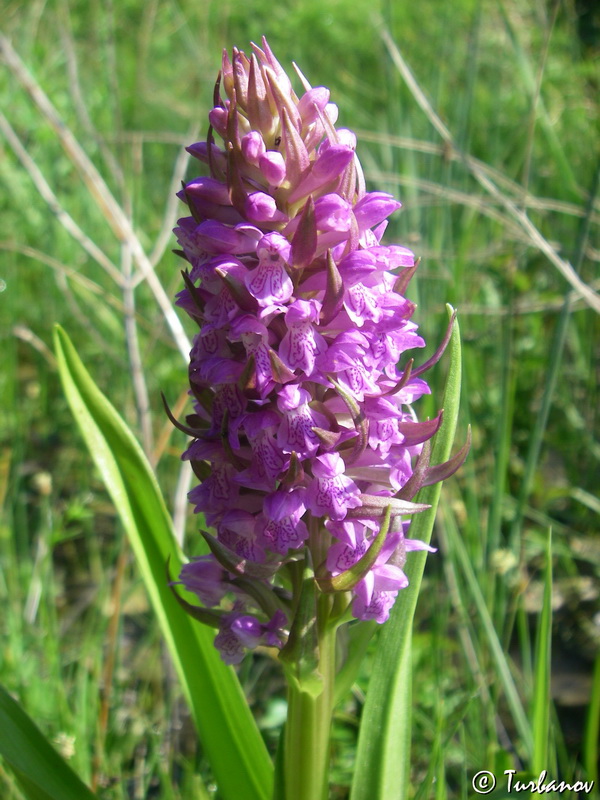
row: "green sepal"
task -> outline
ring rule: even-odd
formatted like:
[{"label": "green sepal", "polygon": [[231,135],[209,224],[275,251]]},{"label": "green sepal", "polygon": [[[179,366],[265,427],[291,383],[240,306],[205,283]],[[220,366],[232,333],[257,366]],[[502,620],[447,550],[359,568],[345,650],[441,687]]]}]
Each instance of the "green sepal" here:
[{"label": "green sepal", "polygon": [[280,609],[289,616],[289,608],[283,599],[278,596],[268,584],[253,579],[237,578],[230,583],[253,599],[266,615],[270,619]]},{"label": "green sepal", "polygon": [[359,581],[363,579],[373,566],[383,546],[389,530],[391,518],[391,508],[388,504],[379,532],[369,548],[364,554],[352,567],[336,576],[317,578],[318,587],[325,593],[334,592],[344,592],[353,589]]},{"label": "green sepal", "polygon": [[220,624],[220,619],[222,613],[209,610],[203,607],[191,604],[179,596],[173,585],[169,582],[169,586],[173,595],[183,610],[189,615],[198,621],[210,627],[219,628]]},{"label": "green sepal", "polygon": [[250,293],[243,282],[238,279],[234,275],[217,266],[214,271],[219,277],[227,288],[235,301],[242,310],[253,312],[256,310],[257,306],[256,300]]},{"label": "green sepal", "polygon": [[314,425],[311,429],[317,436],[327,452],[328,451],[332,450],[338,443],[342,435],[341,431],[330,431]]},{"label": "green sepal", "polygon": [[256,389],[256,363],[254,354],[250,354],[238,381],[237,385],[241,392],[245,394],[245,393]]},{"label": "green sepal", "polygon": [[289,487],[300,484],[304,479],[304,475],[305,475],[302,463],[295,451],[292,451],[290,455],[290,465],[285,475],[281,479],[281,485],[284,487]]},{"label": "green sepal", "polygon": [[296,378],[295,373],[288,368],[283,362],[277,353],[271,348],[269,348],[268,353],[272,374],[273,380],[278,383],[285,384],[295,379]]},{"label": "green sepal", "polygon": [[280,562],[265,564],[261,564],[250,561],[240,556],[206,531],[200,529],[201,534],[207,543],[212,553],[222,566],[228,571],[241,577],[245,577],[258,580],[264,580],[270,578],[280,568]]}]

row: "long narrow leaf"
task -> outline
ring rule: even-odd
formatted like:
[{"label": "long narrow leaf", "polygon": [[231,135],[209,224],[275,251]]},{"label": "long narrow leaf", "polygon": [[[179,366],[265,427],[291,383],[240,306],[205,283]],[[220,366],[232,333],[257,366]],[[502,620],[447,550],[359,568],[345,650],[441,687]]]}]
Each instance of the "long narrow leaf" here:
[{"label": "long narrow leaf", "polygon": [[550,717],[551,636],[552,628],[552,535],[549,529],[546,551],[546,564],[544,580],[543,606],[539,617],[536,644],[532,724],[533,732],[533,762],[532,766],[534,774],[538,774],[549,766],[548,753]]},{"label": "long narrow leaf", "polygon": [[[362,717],[351,800],[401,800],[408,794],[411,727],[411,647],[412,623],[426,558],[425,551],[410,554],[405,570],[410,580],[409,588],[401,592],[390,619],[381,632]],[[455,323],[450,344],[450,365],[444,397],[444,422],[433,442],[432,463],[442,463],[448,459],[454,438],[459,407],[461,376],[461,352],[459,326]],[[411,523],[410,536],[429,543],[442,487],[439,483],[421,490],[418,496],[418,502],[430,504],[430,509],[415,516]]]},{"label": "long narrow leaf", "polygon": [[370,621],[353,624],[348,633],[348,640],[347,653],[343,665],[336,675],[334,697],[334,707],[345,698],[350,691],[358,675],[360,667],[370,642],[378,627],[377,623]]},{"label": "long narrow leaf", "polygon": [[169,557],[172,571],[176,574],[183,563],[173,533],[171,521],[151,468],[134,436],[86,371],[66,333],[58,326],[55,330],[55,346],[60,373],[66,396],[91,454],[102,476],[129,538],[143,579],[170,651],[204,749],[208,757],[222,796],[228,800],[266,800],[270,797],[273,777],[272,764],[233,669],[223,664],[212,644],[214,633],[193,620],[181,609],[167,584],[165,566]]},{"label": "long narrow leaf", "polygon": [[6,763],[10,765],[29,800],[96,800],[96,797],[55,750],[30,718],[16,701],[0,685],[0,752]]},{"label": "long narrow leaf", "polygon": [[596,657],[593,676],[592,691],[588,708],[583,745],[584,763],[587,778],[594,780],[595,785],[598,785],[598,764],[600,733],[600,652]]}]

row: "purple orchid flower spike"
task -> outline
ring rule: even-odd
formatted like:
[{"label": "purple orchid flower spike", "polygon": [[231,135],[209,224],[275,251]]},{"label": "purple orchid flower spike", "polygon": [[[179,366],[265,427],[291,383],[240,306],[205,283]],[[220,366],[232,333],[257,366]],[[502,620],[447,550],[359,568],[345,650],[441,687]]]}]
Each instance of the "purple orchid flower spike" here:
[{"label": "purple orchid flower spike", "polygon": [[[356,136],[336,126],[337,112],[325,87],[311,88],[302,76],[299,95],[265,40],[248,55],[238,50],[224,54],[207,141],[191,145],[187,151],[208,166],[209,176],[191,179],[179,194],[191,214],[178,221],[176,236],[190,267],[177,302],[199,326],[190,357],[190,385],[196,411],[181,428],[195,439],[184,455],[202,481],[188,497],[212,528],[211,553],[184,566],[178,581],[220,616],[216,644],[227,664],[240,662],[246,650],[261,646],[285,649],[299,606],[292,570],[297,562],[313,566],[315,594],[345,586],[347,611],[360,620],[386,621],[397,594],[409,583],[402,569],[408,551],[432,548],[407,538],[409,516],[426,508],[411,501],[420,487],[454,472],[466,451],[447,464],[429,468],[427,443],[441,424],[441,416],[419,423],[411,404],[429,390],[407,352],[426,345],[411,318],[416,306],[403,295],[416,266],[414,254],[404,246],[380,244],[389,216],[401,207],[390,194],[366,191],[356,152]],[[439,350],[425,368],[439,359]]]}]

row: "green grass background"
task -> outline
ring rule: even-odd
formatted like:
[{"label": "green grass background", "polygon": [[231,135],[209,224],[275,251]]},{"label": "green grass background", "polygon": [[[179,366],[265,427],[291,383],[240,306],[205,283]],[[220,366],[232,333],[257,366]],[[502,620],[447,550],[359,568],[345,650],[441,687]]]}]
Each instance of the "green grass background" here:
[{"label": "green grass background", "polygon": [[[550,681],[553,703],[546,765],[551,775],[597,777],[597,731],[588,703],[600,696],[599,396],[599,317],[569,285],[518,220],[523,211],[556,253],[574,266],[583,281],[598,290],[599,224],[600,19],[593,3],[531,0],[426,0],[416,3],[376,0],[225,1],[5,0],[2,30],[129,215],[143,248],[151,255],[161,231],[173,226],[167,212],[175,161],[183,145],[204,136],[221,49],[266,37],[286,69],[295,61],[313,85],[327,84],[340,108],[339,124],[356,130],[369,188],[394,192],[405,207],[388,228],[385,241],[407,243],[423,259],[410,290],[430,356],[446,325],[445,302],[458,307],[464,342],[464,383],[460,432],[472,425],[473,444],[468,463],[445,487],[435,532],[439,553],[428,560],[415,637],[413,784],[416,797],[470,797],[470,776],[481,769],[535,768],[527,759],[526,736],[506,695],[503,669],[514,683],[535,736],[534,711],[540,680]],[[112,506],[73,426],[49,347],[54,322],[65,327],[101,388],[139,433],[141,426],[126,334],[127,294],[66,232],[8,138],[0,138],[0,502],[1,680],[102,798],[205,798],[216,794]],[[54,132],[14,73],[1,66],[0,106],[18,138],[65,210],[118,268],[127,271],[127,256]],[[172,508],[176,501],[182,441],[175,431],[166,442],[160,390],[174,405],[186,387],[186,369],[152,294],[143,280],[135,289],[135,324],[150,406],[151,438],[145,440]],[[243,663],[240,674],[270,744],[274,743],[283,718],[283,682],[276,665],[265,655]],[[347,798],[369,657],[361,680],[336,716],[331,798]],[[554,552],[552,679],[546,679],[535,647],[549,528]],[[444,143],[396,67],[381,32],[390,33],[430,105],[452,134],[452,145]],[[179,261],[171,253],[172,239],[157,261],[156,272],[170,297],[180,289]],[[429,376],[434,394],[417,409],[422,417],[436,412],[445,373],[443,361]],[[0,797],[21,798],[11,776],[0,767]],[[188,553],[200,549],[193,518],[187,520]],[[475,180],[479,168],[500,191],[493,196]]]}]

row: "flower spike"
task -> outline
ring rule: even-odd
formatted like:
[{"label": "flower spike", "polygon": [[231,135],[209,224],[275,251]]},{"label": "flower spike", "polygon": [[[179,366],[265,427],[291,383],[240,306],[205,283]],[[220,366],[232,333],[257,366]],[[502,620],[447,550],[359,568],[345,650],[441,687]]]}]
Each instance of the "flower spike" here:
[{"label": "flower spike", "polygon": [[444,479],[458,468],[466,456],[468,443],[445,464],[430,466],[430,441],[442,422],[442,411],[432,420],[419,421],[412,405],[430,388],[419,376],[439,360],[450,338],[454,316],[435,355],[416,369],[409,351],[426,345],[412,319],[416,306],[404,296],[418,263],[406,247],[381,243],[388,218],[401,204],[386,192],[367,192],[353,132],[336,125],[338,112],[325,86],[313,87],[297,68],[297,90],[264,38],[247,55],[239,49],[223,54],[206,141],[191,145],[187,150],[208,167],[209,175],[188,181],[178,195],[190,210],[175,230],[188,267],[177,303],[198,326],[191,353],[189,375],[194,411],[185,425],[176,421],[165,403],[169,417],[193,441],[184,454],[201,482],[188,496],[211,530],[202,534],[211,552],[185,565],[178,580],[208,608],[187,610],[220,629],[214,641],[226,663],[239,663],[245,651],[262,644],[278,648],[285,667],[307,691],[319,691],[316,614],[330,601],[344,605],[344,592],[356,619],[386,621],[397,594],[409,583],[402,569],[408,550],[430,548],[407,537],[411,517],[429,507],[412,501],[421,487]]}]

